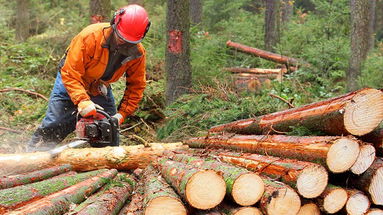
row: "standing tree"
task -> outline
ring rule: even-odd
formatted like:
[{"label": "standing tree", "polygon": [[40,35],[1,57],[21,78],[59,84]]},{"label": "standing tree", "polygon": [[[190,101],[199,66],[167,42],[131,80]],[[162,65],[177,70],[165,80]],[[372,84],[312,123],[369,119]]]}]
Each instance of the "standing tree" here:
[{"label": "standing tree", "polygon": [[192,24],[197,24],[201,23],[202,19],[202,0],[190,0],[190,19]]},{"label": "standing tree", "polygon": [[20,41],[25,41],[30,35],[29,36],[30,24],[29,5],[29,0],[17,0],[16,3],[16,15],[17,13],[16,20],[16,39]]},{"label": "standing tree", "polygon": [[370,16],[369,23],[369,31],[368,33],[369,37],[369,41],[368,50],[371,50],[375,45],[375,41],[376,23],[376,0],[372,0],[370,1],[369,2],[369,12]]},{"label": "standing tree", "polygon": [[166,67],[166,104],[170,104],[183,94],[188,93],[192,83],[192,79],[190,57],[190,35],[189,30],[190,26],[189,13],[189,1],[185,1],[167,0],[167,16],[166,20],[167,26],[167,36],[166,57],[165,61]]},{"label": "standing tree", "polygon": [[358,89],[358,78],[361,72],[361,68],[364,61],[366,59],[369,48],[369,44],[371,40],[371,31],[370,22],[374,22],[370,13],[370,8],[371,2],[376,0],[351,0],[351,54],[349,62],[349,66],[346,79],[347,79],[347,89],[350,91]]},{"label": "standing tree", "polygon": [[274,51],[274,46],[278,43],[279,39],[280,16],[280,0],[266,0],[265,21],[265,49],[269,51]]},{"label": "standing tree", "polygon": [[102,22],[107,22],[110,20],[111,6],[111,0],[91,0],[89,1],[90,15],[90,21],[92,24]]}]

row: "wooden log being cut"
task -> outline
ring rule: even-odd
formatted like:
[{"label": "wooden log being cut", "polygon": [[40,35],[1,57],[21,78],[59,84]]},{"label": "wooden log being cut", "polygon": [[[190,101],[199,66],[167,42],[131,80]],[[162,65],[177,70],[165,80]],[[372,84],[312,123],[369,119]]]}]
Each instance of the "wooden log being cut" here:
[{"label": "wooden log being cut", "polygon": [[267,177],[262,177],[265,185],[265,191],[261,199],[260,204],[260,208],[263,213],[269,215],[282,215],[280,214],[289,215],[296,215],[300,209],[301,205],[301,201],[298,195],[292,188],[285,184],[277,181],[272,180]]},{"label": "wooden log being cut", "polygon": [[297,215],[319,215],[321,214],[320,211],[319,207],[316,204],[312,203],[307,203],[303,205],[302,206],[299,211]]},{"label": "wooden log being cut", "polygon": [[25,205],[25,206],[5,214],[10,215],[22,215],[26,214],[30,215],[47,214],[63,214],[68,211],[71,204],[78,204],[85,200],[89,196],[94,192],[105,184],[109,180],[116,176],[118,170],[107,170],[109,171],[104,171],[98,175],[76,184],[58,192],[52,194],[32,203]]},{"label": "wooden log being cut", "polygon": [[346,190],[340,187],[339,187],[332,185],[328,185],[323,193],[317,199],[318,205],[321,211],[322,211],[327,214],[334,214],[340,211],[346,204],[348,199],[348,195]]},{"label": "wooden log being cut", "polygon": [[346,205],[346,211],[348,215],[362,215],[366,213],[370,207],[370,201],[366,195],[362,192],[358,190],[351,189],[347,189],[348,199]]},{"label": "wooden log being cut", "polygon": [[212,127],[209,132],[228,132],[240,134],[270,134],[280,132],[287,132],[291,131],[293,126],[302,126],[317,131],[321,131],[331,135],[348,135],[350,134],[359,136],[364,135],[374,130],[383,119],[383,93],[379,90],[369,88],[365,88],[341,96],[322,101],[299,107],[256,117],[237,121]]},{"label": "wooden log being cut", "polygon": [[338,173],[344,172],[348,170],[353,166],[357,159],[360,151],[359,143],[354,138],[325,136],[309,137],[288,136],[280,135],[217,135],[208,137],[192,138],[184,142],[191,147],[196,148],[203,148],[210,147],[231,149],[261,154],[307,161],[318,163],[328,168],[331,172]]},{"label": "wooden log being cut", "polygon": [[0,177],[0,189],[3,189],[17,186],[36,182],[47,179],[71,170],[71,166],[69,165],[60,165],[62,166],[58,166],[40,170],[35,171],[23,174],[10,176]]},{"label": "wooden log being cut", "polygon": [[43,197],[66,188],[94,176],[102,173],[107,170],[99,170],[96,171],[79,174],[72,176],[67,176],[49,179],[42,181],[20,186],[0,190],[0,214],[4,213],[5,211],[9,211],[23,206],[29,203],[43,198]]},{"label": "wooden log being cut", "polygon": [[195,167],[178,162],[173,161],[163,158],[158,161],[158,166],[163,176],[166,180],[177,192],[181,196],[189,203],[189,205],[195,208],[205,210],[213,208],[219,204],[223,199],[226,193],[226,186],[225,182],[223,178],[220,174],[215,171],[211,170],[200,169]]},{"label": "wooden log being cut", "polygon": [[123,205],[131,194],[133,190],[134,186],[136,182],[134,178],[130,176],[125,173],[119,173],[114,179],[115,185],[112,185],[99,195],[94,198],[91,203],[87,205],[77,212],[76,211],[76,215],[88,215],[93,214],[97,211],[97,214],[116,214],[119,212]]},{"label": "wooden log being cut", "polygon": [[144,174],[144,195],[143,202],[145,209],[144,215],[167,215],[171,214],[178,215],[186,215],[187,211],[182,202],[180,198],[175,192],[168,184],[152,166],[148,166]]},{"label": "wooden log being cut", "polygon": [[372,208],[364,215],[383,215],[383,210],[376,208]]},{"label": "wooden log being cut", "polygon": [[352,167],[350,169],[351,172],[355,174],[359,175],[365,172],[372,164],[376,158],[376,152],[375,147],[369,144],[365,144],[360,146],[360,152],[356,161]]},{"label": "wooden log being cut", "polygon": [[155,143],[151,143],[149,148],[142,145],[113,147],[94,148],[68,149],[59,154],[56,158],[52,159],[50,154],[47,152],[25,153],[17,154],[0,154],[0,170],[3,175],[7,175],[14,174],[14,172],[26,172],[31,169],[35,170],[53,166],[56,165],[70,164],[75,171],[87,171],[106,168],[111,169],[126,170],[130,170],[138,168],[144,168],[154,160],[166,150],[185,149],[188,147],[180,143],[171,143],[167,144]]},{"label": "wooden log being cut", "polygon": [[243,168],[238,167],[221,162],[216,161],[212,160],[207,160],[197,157],[184,154],[165,153],[165,155],[174,160],[180,162],[188,164],[194,166],[198,168],[207,169],[213,170],[221,173],[226,183],[226,193],[238,204],[242,206],[249,206],[253,205],[260,200],[261,197],[264,192],[264,184],[262,180],[258,175]]},{"label": "wooden log being cut", "polygon": [[299,194],[306,198],[314,198],[320,195],[326,187],[328,182],[328,174],[325,168],[320,165],[312,163],[289,159],[285,159],[276,157],[245,153],[220,152],[214,156],[221,160],[236,165],[241,166],[258,173],[267,175],[272,178],[280,178],[281,181],[297,189]]}]

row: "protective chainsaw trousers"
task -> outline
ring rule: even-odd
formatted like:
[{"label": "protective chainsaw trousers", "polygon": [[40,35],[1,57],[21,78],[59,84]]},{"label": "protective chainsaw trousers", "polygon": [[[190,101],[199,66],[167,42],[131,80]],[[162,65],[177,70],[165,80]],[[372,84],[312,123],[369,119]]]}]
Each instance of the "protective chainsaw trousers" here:
[{"label": "protective chainsaw trousers", "polygon": [[[62,141],[69,134],[75,130],[77,119],[77,107],[73,103],[70,98],[63,84],[60,72],[57,75],[53,89],[51,93],[46,114],[41,124],[34,133],[31,138],[28,144],[29,147],[34,147],[37,143],[42,142],[47,145],[51,145],[56,144]],[[112,116],[116,113],[116,109],[114,97],[112,93],[111,87],[108,87],[108,91],[106,96],[99,95],[91,97],[92,101],[97,104],[104,108],[107,113]]]}]

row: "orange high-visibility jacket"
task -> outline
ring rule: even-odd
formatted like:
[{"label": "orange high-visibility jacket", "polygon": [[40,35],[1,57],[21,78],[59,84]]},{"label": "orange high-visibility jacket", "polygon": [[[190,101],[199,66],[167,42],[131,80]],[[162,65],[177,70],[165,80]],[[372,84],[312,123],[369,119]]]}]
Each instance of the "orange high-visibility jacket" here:
[{"label": "orange high-visibility jacket", "polygon": [[[90,25],[84,29],[76,36],[72,40],[67,50],[67,54],[65,62],[61,70],[62,79],[65,87],[71,99],[75,105],[85,100],[90,100],[88,93],[91,84],[99,80],[103,75],[108,63],[109,51],[104,45],[107,39],[113,31],[109,23],[99,23]],[[125,62],[114,74],[110,80],[106,81],[108,83],[116,82],[122,75],[126,74],[126,88],[122,99],[118,111],[124,118],[134,112],[137,107],[139,102],[142,98],[146,83],[145,75],[146,69],[146,59],[145,50],[142,44],[138,44],[136,50],[140,53],[139,57],[134,58]]]}]

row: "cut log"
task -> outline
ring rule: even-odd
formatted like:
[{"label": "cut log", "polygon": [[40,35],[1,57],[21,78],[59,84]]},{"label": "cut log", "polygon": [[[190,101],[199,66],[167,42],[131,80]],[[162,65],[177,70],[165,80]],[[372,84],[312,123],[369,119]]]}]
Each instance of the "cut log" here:
[{"label": "cut log", "polygon": [[346,205],[346,211],[348,215],[361,215],[365,214],[368,210],[370,206],[370,202],[367,196],[362,192],[358,190],[351,189],[347,189],[348,199]]},{"label": "cut log", "polygon": [[176,161],[188,164],[194,166],[198,168],[207,169],[213,170],[221,173],[226,183],[226,193],[238,204],[242,206],[249,206],[253,205],[260,200],[261,197],[264,192],[264,184],[262,180],[258,175],[243,168],[238,167],[221,162],[216,161],[212,160],[206,160],[201,158],[183,154],[165,153],[165,155]]},{"label": "cut log", "polygon": [[371,208],[366,214],[367,215],[383,215],[383,210],[375,208]]},{"label": "cut log", "polygon": [[321,164],[326,167],[332,172],[339,173],[346,171],[351,168],[357,159],[359,152],[359,144],[354,138],[322,136],[312,137],[302,137],[278,135],[218,135],[209,137],[195,138],[194,137],[184,142],[191,147],[200,148],[210,147],[232,149],[267,155],[301,160],[313,162]]},{"label": "cut log", "polygon": [[296,215],[301,207],[301,202],[300,198],[296,192],[291,188],[285,184],[277,181],[272,180],[267,177],[262,177],[265,185],[265,191],[261,199],[260,203],[260,207],[263,213],[269,215],[282,215],[280,214],[289,215]]},{"label": "cut log", "polygon": [[98,175],[67,188],[58,192],[52,194],[32,203],[6,214],[13,215],[22,215],[26,214],[30,215],[49,214],[63,214],[68,211],[71,204],[78,204],[82,202],[86,198],[94,192],[101,187],[109,180],[116,176],[118,170],[108,170]]},{"label": "cut log", "polygon": [[261,211],[258,209],[254,207],[241,207],[239,208],[230,210],[229,214],[228,212],[227,214],[232,215],[262,215]]},{"label": "cut log", "polygon": [[214,155],[220,160],[236,165],[241,166],[258,173],[264,174],[272,178],[280,178],[281,181],[297,189],[298,193],[307,198],[314,198],[320,195],[326,187],[328,182],[328,174],[325,168],[317,164],[295,160],[278,158],[279,157],[266,156],[255,154],[225,152],[221,152]]},{"label": "cut log", "polygon": [[300,209],[297,215],[319,215],[321,214],[320,211],[319,207],[316,204],[312,203],[306,203],[308,204],[304,204]]},{"label": "cut log", "polygon": [[99,214],[117,214],[120,210],[125,202],[131,194],[132,191],[136,182],[134,178],[130,176],[125,173],[119,173],[113,181],[117,184],[111,186],[95,198],[93,202],[80,210],[75,215],[88,215],[96,213]]},{"label": "cut log", "polygon": [[365,172],[372,164],[376,158],[376,152],[375,147],[369,144],[365,144],[365,145],[360,146],[360,152],[356,161],[352,167],[350,169],[351,172],[355,174],[359,175]]},{"label": "cut log", "polygon": [[22,173],[28,171],[31,169],[39,169],[56,165],[71,164],[73,169],[76,171],[87,171],[105,168],[123,170],[130,170],[138,168],[144,168],[159,156],[164,150],[183,149],[188,148],[181,143],[171,143],[167,144],[151,143],[151,147],[144,147],[143,145],[114,147],[94,148],[68,149],[59,154],[55,159],[52,159],[48,152],[27,153],[17,154],[0,154],[0,164],[3,175],[14,174],[15,169],[20,169]]},{"label": "cut log", "polygon": [[148,166],[144,174],[144,199],[145,215],[167,215],[171,214],[178,215],[186,215],[187,211],[178,195],[174,191],[152,166]]},{"label": "cut log", "polygon": [[45,169],[32,172],[19,175],[7,176],[0,178],[0,189],[3,189],[17,186],[31,183],[41,181],[63,173],[71,170],[71,166],[69,165],[61,165],[63,166],[58,166]]},{"label": "cut log", "polygon": [[193,207],[199,209],[207,210],[213,208],[219,204],[223,199],[225,195],[226,191],[226,185],[223,177],[216,172],[212,170],[205,170],[196,168],[190,165],[188,165],[178,162],[173,161],[163,158],[158,161],[158,166],[161,171],[162,175],[166,180],[177,192],[181,196]]},{"label": "cut log", "polygon": [[228,71],[234,73],[243,73],[260,74],[271,74],[278,75],[283,74],[287,72],[287,69],[285,68],[275,69],[271,69],[253,68],[240,68],[236,67],[234,68],[224,68],[225,71]]},{"label": "cut log", "polygon": [[339,187],[332,185],[328,185],[323,193],[317,199],[319,208],[324,212],[327,214],[334,214],[340,211],[345,206],[348,199],[348,195],[346,190],[340,187]]},{"label": "cut log", "polygon": [[372,132],[361,137],[362,140],[373,144],[376,149],[378,155],[383,156],[383,124],[380,124],[378,128],[377,128],[373,131]]},{"label": "cut log", "polygon": [[350,134],[360,136],[368,133],[375,129],[383,119],[383,93],[379,90],[368,88],[359,90],[337,97],[303,106],[252,118],[237,121],[212,127],[209,132],[230,132],[240,134],[269,134],[277,132],[286,132],[291,131],[292,126],[302,126],[312,130],[321,131],[331,135],[348,135]]},{"label": "cut log", "polygon": [[143,197],[144,191],[144,185],[143,178],[141,178],[138,182],[133,192],[133,195],[129,203],[124,206],[119,213],[119,215],[143,215],[144,213]]},{"label": "cut log", "polygon": [[292,58],[278,54],[273,53],[259,49],[236,43],[229,40],[226,43],[227,46],[234,48],[242,52],[255,55],[264,59],[283,64],[285,64],[288,66],[298,66],[299,62],[297,59]]},{"label": "cut log", "polygon": [[76,176],[67,176],[33,183],[16,187],[0,190],[0,214],[6,211],[18,208],[33,201],[38,200],[50,194],[64,189],[75,184],[94,176],[106,171],[107,170],[99,170],[97,171],[90,172],[74,175]]}]

